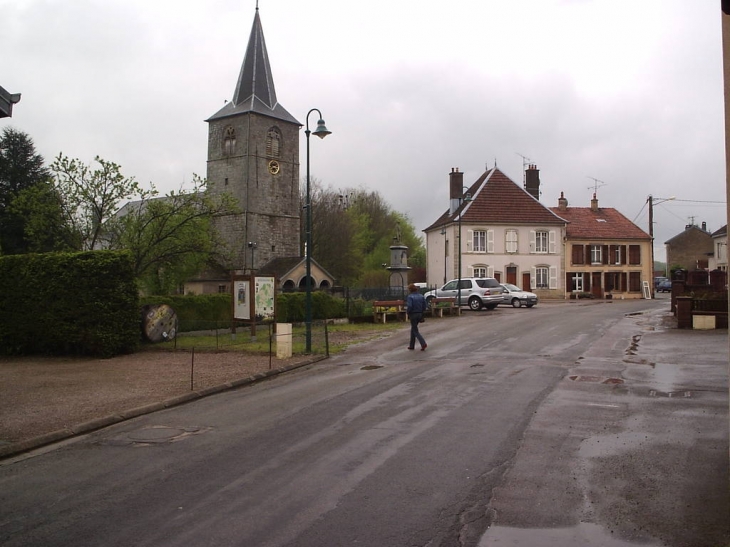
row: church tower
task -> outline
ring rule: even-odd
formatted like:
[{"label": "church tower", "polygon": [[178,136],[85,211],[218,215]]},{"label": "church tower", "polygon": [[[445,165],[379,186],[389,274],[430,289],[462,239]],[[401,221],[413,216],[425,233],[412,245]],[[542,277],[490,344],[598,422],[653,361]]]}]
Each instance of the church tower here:
[{"label": "church tower", "polygon": [[300,256],[299,135],[300,123],[278,102],[257,6],[247,48],[232,100],[207,120],[209,127],[207,170],[207,178],[213,193],[231,193],[238,201],[239,213],[216,218],[216,227],[227,245],[233,259],[232,268],[243,273],[250,273],[275,258]]}]

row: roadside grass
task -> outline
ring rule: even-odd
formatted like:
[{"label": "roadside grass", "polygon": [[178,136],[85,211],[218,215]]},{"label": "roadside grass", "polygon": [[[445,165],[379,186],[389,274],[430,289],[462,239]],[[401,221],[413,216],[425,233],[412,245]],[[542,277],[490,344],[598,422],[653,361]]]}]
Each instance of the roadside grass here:
[{"label": "roadside grass", "polygon": [[[227,329],[189,333],[179,333],[175,339],[154,344],[148,343],[142,346],[141,351],[225,351],[255,354],[266,354],[276,351],[276,336],[270,325],[258,325],[255,338],[248,328],[239,328],[234,335]],[[332,324],[327,326],[327,334],[330,355],[339,353],[351,345],[376,339],[387,335],[405,326],[404,322],[390,322],[385,324],[380,323]],[[294,355],[306,353],[306,333],[304,325],[295,325],[292,330],[292,351]],[[312,325],[312,353],[324,353],[325,343],[325,332],[322,323]]]}]

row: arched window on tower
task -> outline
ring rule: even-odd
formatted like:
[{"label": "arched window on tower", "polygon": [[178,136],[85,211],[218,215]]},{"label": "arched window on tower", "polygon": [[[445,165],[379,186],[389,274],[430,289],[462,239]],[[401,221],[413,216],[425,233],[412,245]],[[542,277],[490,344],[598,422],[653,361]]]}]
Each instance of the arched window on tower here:
[{"label": "arched window on tower", "polygon": [[276,158],[280,157],[281,153],[282,141],[282,137],[280,132],[277,127],[273,127],[268,130],[266,138],[266,157]]},{"label": "arched window on tower", "polygon": [[236,137],[234,127],[229,126],[224,130],[223,147],[223,152],[224,156],[231,156],[235,154]]}]

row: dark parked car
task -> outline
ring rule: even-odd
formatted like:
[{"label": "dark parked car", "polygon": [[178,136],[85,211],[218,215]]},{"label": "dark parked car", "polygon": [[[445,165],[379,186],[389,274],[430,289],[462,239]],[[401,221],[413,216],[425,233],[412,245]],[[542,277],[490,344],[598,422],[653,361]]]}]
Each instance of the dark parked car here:
[{"label": "dark parked car", "polygon": [[659,284],[656,288],[657,292],[671,292],[672,290],[672,282],[669,280],[664,280],[666,281],[661,281]]},{"label": "dark parked car", "polygon": [[666,277],[655,277],[654,280],[654,287],[657,291],[660,284],[665,281],[669,281],[670,280]]}]

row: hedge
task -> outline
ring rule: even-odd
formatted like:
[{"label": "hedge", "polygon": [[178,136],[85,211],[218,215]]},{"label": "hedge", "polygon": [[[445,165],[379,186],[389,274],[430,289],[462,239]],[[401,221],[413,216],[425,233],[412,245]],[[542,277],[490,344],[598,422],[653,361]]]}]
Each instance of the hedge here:
[{"label": "hedge", "polygon": [[140,338],[140,322],[138,294],[130,255],[126,252],[108,251],[94,251],[79,253],[58,253],[0,256],[0,353],[7,355],[28,354],[64,355],[69,354],[108,357],[121,353],[129,353],[136,348]]}]

